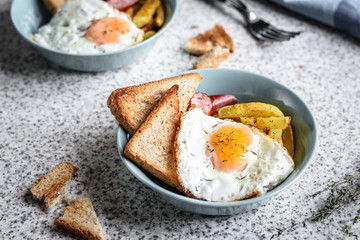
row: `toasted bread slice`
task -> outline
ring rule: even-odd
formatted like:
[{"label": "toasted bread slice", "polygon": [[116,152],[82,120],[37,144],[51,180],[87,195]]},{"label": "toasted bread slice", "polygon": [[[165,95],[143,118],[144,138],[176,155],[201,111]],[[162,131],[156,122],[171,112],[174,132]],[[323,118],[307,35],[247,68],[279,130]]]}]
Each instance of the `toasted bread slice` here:
[{"label": "toasted bread slice", "polygon": [[202,55],[203,56],[198,57],[197,61],[193,63],[193,67],[196,69],[207,68],[215,68],[221,65],[222,62],[228,59],[230,53],[229,49],[218,46],[211,51]]},{"label": "toasted bread slice", "polygon": [[196,73],[191,73],[183,75],[146,83],[140,85],[121,88],[113,91],[108,99],[107,104],[113,114],[117,120],[125,129],[129,133],[133,135],[149,114],[155,105],[164,94],[168,90],[174,85],[179,85],[179,92],[178,92],[180,107],[180,111],[185,112],[191,98],[195,92],[197,87],[202,79],[202,76]]},{"label": "toasted bread slice", "polygon": [[95,212],[90,198],[84,197],[77,197],[76,201],[72,204],[64,208],[64,215],[54,220],[57,226],[58,227],[64,229],[74,234],[86,239],[93,240],[105,240],[105,235],[98,220]]},{"label": "toasted bread slice", "polygon": [[43,0],[44,3],[48,10],[54,15],[55,15],[59,8],[63,5],[65,1],[68,1],[66,0]]},{"label": "toasted bread slice", "polygon": [[230,53],[234,52],[235,48],[235,46],[231,37],[225,30],[222,26],[223,25],[216,24],[213,28],[207,31],[204,34],[200,34],[193,38],[191,38],[185,46],[185,50],[191,54],[198,55],[202,55],[211,51],[216,47],[219,46],[225,49],[228,49]]},{"label": "toasted bread slice", "polygon": [[70,162],[65,162],[59,164],[45,175],[39,178],[33,185],[31,189],[32,194],[34,199],[40,201],[44,200],[46,204],[46,207],[50,208],[62,202],[62,201],[66,196],[66,187],[68,183],[72,177],[77,175],[78,168],[69,163]]},{"label": "toasted bread slice", "polygon": [[124,150],[124,155],[135,162],[140,166],[162,181],[171,186],[180,189],[177,173],[177,168],[173,150],[174,139],[180,118],[179,113],[178,85],[173,85],[165,94],[156,105],[144,122],[128,142]]}]

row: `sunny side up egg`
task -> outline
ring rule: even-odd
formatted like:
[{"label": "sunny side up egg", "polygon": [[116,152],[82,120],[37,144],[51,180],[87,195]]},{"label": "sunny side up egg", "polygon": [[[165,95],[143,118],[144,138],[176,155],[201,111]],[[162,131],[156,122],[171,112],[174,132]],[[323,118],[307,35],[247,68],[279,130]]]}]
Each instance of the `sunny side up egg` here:
[{"label": "sunny side up egg", "polygon": [[109,52],[122,49],[143,41],[144,32],[133,24],[128,15],[114,8],[106,2],[99,0],[70,0],[65,3],[53,17],[49,23],[39,28],[38,33],[34,34],[34,40],[46,47],[70,53],[84,54],[88,54]]},{"label": "sunny side up egg", "polygon": [[251,128],[245,125],[228,120],[223,120],[213,117],[205,115],[200,108],[194,108],[182,116],[179,130],[176,141],[176,152],[179,177],[187,193],[199,199],[203,199],[209,201],[230,201],[239,200],[263,194],[285,180],[294,168],[294,161],[285,149],[277,142],[255,128]]}]

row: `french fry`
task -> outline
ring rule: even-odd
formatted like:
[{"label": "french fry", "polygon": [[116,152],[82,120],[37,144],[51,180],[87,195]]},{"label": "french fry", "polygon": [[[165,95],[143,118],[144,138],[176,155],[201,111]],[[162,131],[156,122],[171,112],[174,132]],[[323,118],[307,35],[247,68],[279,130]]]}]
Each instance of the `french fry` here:
[{"label": "french fry", "polygon": [[281,111],[280,109],[273,105],[264,103],[256,102],[252,102],[248,103],[244,103],[227,106],[223,107],[218,110],[218,114],[220,118],[226,118],[247,117],[283,117],[284,115]]},{"label": "french fry", "polygon": [[292,117],[288,116],[286,117],[246,117],[232,118],[236,121],[238,121],[244,124],[253,126],[258,128],[262,130],[281,129],[284,129],[288,127],[290,123]]},{"label": "french fry", "polygon": [[159,0],[146,0],[144,4],[140,9],[138,12],[136,12],[133,18],[133,22],[137,27],[141,28],[148,24],[153,18],[154,14],[161,4],[161,1]]},{"label": "french fry", "polygon": [[287,150],[289,154],[293,159],[294,155],[294,146],[293,133],[291,125],[290,125],[285,129],[283,131],[283,136],[282,134],[283,144],[284,146]]},{"label": "french fry", "polygon": [[165,20],[164,14],[164,10],[162,6],[163,5],[160,5],[156,12],[155,22],[157,26],[157,27],[161,27],[164,23],[164,18]]},{"label": "french fry", "polygon": [[282,134],[283,136],[283,130],[281,129],[272,129],[268,131],[268,135],[277,141],[282,145],[283,145]]},{"label": "french fry", "polygon": [[145,32],[144,35],[144,40],[145,40],[153,36],[156,32],[152,30]]}]

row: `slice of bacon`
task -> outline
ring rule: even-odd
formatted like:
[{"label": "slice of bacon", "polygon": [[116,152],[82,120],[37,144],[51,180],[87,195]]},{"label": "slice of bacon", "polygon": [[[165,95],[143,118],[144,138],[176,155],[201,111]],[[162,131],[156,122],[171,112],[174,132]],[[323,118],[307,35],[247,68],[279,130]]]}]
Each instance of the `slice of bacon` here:
[{"label": "slice of bacon", "polygon": [[225,106],[236,104],[239,101],[232,95],[213,95],[208,97],[211,99],[212,107],[210,114],[210,115],[214,114],[217,110],[218,109]]},{"label": "slice of bacon", "polygon": [[200,107],[205,114],[210,116],[217,112],[217,108],[218,109],[225,106],[234,104],[238,102],[238,101],[234,96],[230,95],[215,95],[209,96],[204,93],[198,92],[193,95],[193,96],[190,101],[190,106],[188,107],[196,106]]},{"label": "slice of bacon", "polygon": [[132,6],[140,0],[104,0],[106,1],[115,8],[120,9],[118,10],[123,11]]},{"label": "slice of bacon", "polygon": [[203,112],[207,115],[210,115],[212,107],[212,103],[210,97],[205,94],[200,92],[196,92],[193,96],[190,101],[190,107],[195,106],[197,106],[201,108]]}]

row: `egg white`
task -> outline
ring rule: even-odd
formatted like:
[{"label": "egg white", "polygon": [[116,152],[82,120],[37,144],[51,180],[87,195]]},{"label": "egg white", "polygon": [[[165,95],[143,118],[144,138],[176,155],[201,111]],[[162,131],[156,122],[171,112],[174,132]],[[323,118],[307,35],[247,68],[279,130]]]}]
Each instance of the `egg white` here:
[{"label": "egg white", "polygon": [[209,135],[213,130],[221,125],[230,124],[235,124],[230,120],[223,120],[205,115],[200,108],[194,108],[182,116],[180,129],[178,134],[177,143],[177,160],[179,177],[186,191],[191,193],[194,197],[210,201],[233,201],[264,193],[281,183],[293,171],[294,165],[294,161],[285,149],[276,141],[252,127],[251,129],[254,135],[254,147],[256,153],[248,156],[248,165],[244,171],[240,172],[226,172],[220,171],[214,168],[210,158],[206,153],[207,142]]},{"label": "egg white", "polygon": [[[49,23],[39,28],[38,33],[34,34],[34,40],[46,47],[70,53],[87,54],[100,53],[109,52],[122,49],[143,41],[144,31],[136,27],[125,13],[121,12],[102,0],[70,0],[65,2],[63,6],[59,10],[52,18]],[[118,17],[129,23],[130,27],[130,31],[122,36],[120,41],[117,43],[98,45],[85,37],[86,31],[93,21],[100,19],[106,17]]]}]

